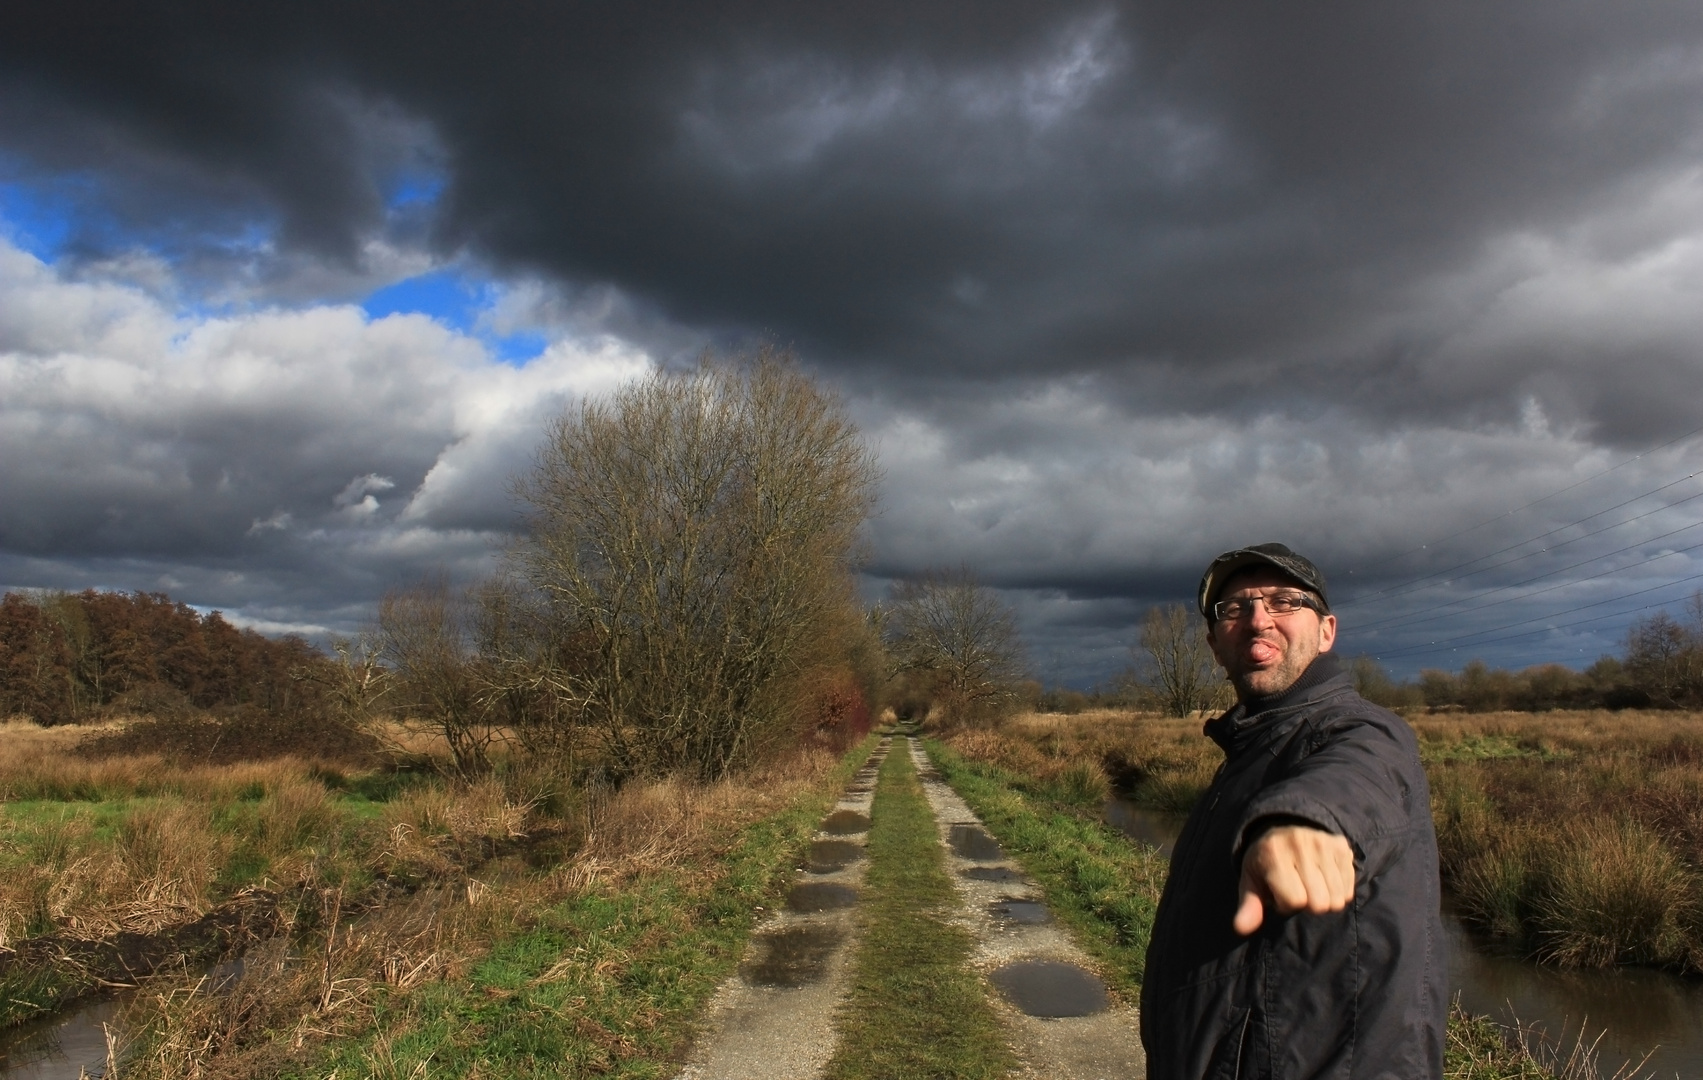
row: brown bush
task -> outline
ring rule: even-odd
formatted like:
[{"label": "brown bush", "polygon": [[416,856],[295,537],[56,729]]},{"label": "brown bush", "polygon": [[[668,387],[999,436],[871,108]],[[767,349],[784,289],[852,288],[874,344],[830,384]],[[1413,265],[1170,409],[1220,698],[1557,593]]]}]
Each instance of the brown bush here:
[{"label": "brown bush", "polygon": [[523,649],[502,661],[529,665],[560,701],[562,719],[600,740],[615,774],[623,779],[690,770],[713,779],[790,749],[799,733],[800,677],[843,658],[837,631],[857,608],[851,573],[859,550],[857,536],[873,500],[876,467],[841,402],[803,373],[788,355],[767,348],[742,363],[706,363],[688,374],[660,372],[600,398],[589,398],[553,422],[532,470],[516,484],[530,517],[514,566],[529,587],[538,618],[531,630],[547,647]]}]

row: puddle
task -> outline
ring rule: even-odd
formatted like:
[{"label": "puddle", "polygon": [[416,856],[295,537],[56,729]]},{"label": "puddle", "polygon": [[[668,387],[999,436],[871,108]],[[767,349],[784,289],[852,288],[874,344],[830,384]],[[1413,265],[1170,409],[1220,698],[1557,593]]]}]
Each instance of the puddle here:
[{"label": "puddle", "polygon": [[806,867],[810,873],[819,874],[831,873],[841,869],[863,857],[864,851],[863,846],[852,841],[838,840],[821,840],[812,843],[809,852]]},{"label": "puddle", "polygon": [[809,925],[786,928],[757,936],[760,958],[742,965],[741,973],[748,983],[760,986],[799,987],[821,980],[825,975],[828,961],[843,940],[843,932],[831,927]]},{"label": "puddle", "polygon": [[849,886],[832,883],[815,882],[795,885],[788,894],[787,907],[796,912],[814,912],[852,907],[858,902],[857,890]]},{"label": "puddle", "polygon": [[832,835],[846,835],[866,832],[870,827],[870,818],[864,814],[848,810],[841,810],[833,813],[822,823],[821,830]]},{"label": "puddle", "polygon": [[1050,913],[1044,903],[1011,899],[1003,899],[989,904],[989,914],[1000,920],[1023,925],[1040,925],[1051,921]]},{"label": "puddle", "polygon": [[1012,883],[1021,882],[1025,880],[1021,873],[1013,869],[1002,867],[975,867],[961,871],[961,876],[971,880],[998,883]]},{"label": "puddle", "polygon": [[1023,1013],[1039,1017],[1062,1017],[1085,1016],[1104,1011],[1109,1003],[1104,983],[1088,972],[1071,964],[1042,960],[1017,962],[997,969],[990,974],[990,981]]},{"label": "puddle", "polygon": [[960,825],[952,825],[949,835],[949,843],[953,851],[962,858],[984,862],[1000,860],[1004,858],[1003,851],[993,837],[978,825]]}]

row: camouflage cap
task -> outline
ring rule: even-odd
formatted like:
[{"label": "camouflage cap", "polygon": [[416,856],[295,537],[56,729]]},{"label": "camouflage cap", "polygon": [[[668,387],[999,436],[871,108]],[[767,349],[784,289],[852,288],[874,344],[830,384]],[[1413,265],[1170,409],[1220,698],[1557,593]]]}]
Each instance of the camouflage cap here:
[{"label": "camouflage cap", "polygon": [[1205,572],[1200,582],[1197,603],[1202,616],[1211,619],[1211,608],[1217,593],[1232,575],[1251,566],[1267,565],[1294,579],[1300,586],[1318,595],[1327,613],[1329,605],[1324,576],[1315,564],[1281,543],[1265,543],[1225,552],[1214,559]]}]

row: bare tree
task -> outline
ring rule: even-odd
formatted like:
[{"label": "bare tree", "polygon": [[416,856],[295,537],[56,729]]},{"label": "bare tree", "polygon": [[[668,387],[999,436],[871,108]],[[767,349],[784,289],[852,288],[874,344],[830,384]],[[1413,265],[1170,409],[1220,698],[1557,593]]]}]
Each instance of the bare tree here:
[{"label": "bare tree", "polygon": [[896,585],[885,617],[890,651],[897,674],[926,671],[931,678],[936,702],[951,723],[982,723],[1013,705],[1020,685],[1026,677],[1023,651],[1013,612],[992,590],[980,585],[968,570],[936,573]]},{"label": "bare tree", "polygon": [[658,373],[584,405],[553,422],[534,469],[516,485],[531,509],[529,533],[517,552],[517,569],[537,592],[554,657],[550,675],[567,717],[599,734],[617,771],[625,775],[688,768],[714,777],[792,736],[799,718],[798,681],[833,648],[833,630],[854,598],[850,576],[860,527],[873,501],[875,465],[843,407],[782,354],[767,349],[744,364],[704,363],[688,374]]},{"label": "bare tree", "polygon": [[385,666],[380,638],[376,631],[365,631],[352,638],[335,637],[330,641],[335,660],[331,665],[300,665],[291,671],[292,679],[316,683],[322,686],[338,719],[354,728],[371,731],[382,714],[381,702],[395,688],[390,670]]},{"label": "bare tree", "polygon": [[584,734],[562,707],[564,702],[555,690],[561,655],[536,596],[514,577],[498,576],[475,586],[471,611],[471,634],[476,651],[477,701],[492,722],[511,732],[526,751],[566,762],[572,759]]},{"label": "bare tree", "polygon": [[1205,640],[1204,629],[1198,617],[1184,604],[1151,608],[1143,620],[1135,653],[1141,680],[1169,715],[1186,716],[1197,710],[1207,710],[1226,706],[1231,698],[1228,687]]},{"label": "bare tree", "polygon": [[478,775],[490,769],[490,745],[506,733],[493,719],[481,692],[484,687],[473,645],[471,598],[439,579],[388,592],[380,601],[377,631],[383,658],[394,674],[394,708],[408,718],[426,723],[443,736],[451,751],[457,771],[464,776]]},{"label": "bare tree", "polygon": [[1635,686],[1649,695],[1651,702],[1660,706],[1678,707],[1703,701],[1703,592],[1697,592],[1686,603],[1683,620],[1676,620],[1664,611],[1635,621],[1628,627],[1625,669]]}]

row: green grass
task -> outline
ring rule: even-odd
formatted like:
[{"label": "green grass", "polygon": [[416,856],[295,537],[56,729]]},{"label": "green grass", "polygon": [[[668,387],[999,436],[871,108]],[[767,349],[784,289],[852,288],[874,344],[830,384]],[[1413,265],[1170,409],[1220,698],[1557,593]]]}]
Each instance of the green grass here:
[{"label": "green grass", "polygon": [[337,1045],[310,1069],[288,1075],[362,1074],[381,1055],[398,1076],[428,1067],[432,1076],[547,1077],[586,1075],[659,1078],[673,1072],[672,1057],[689,1035],[695,1012],[740,957],[759,903],[773,903],[775,875],[813,830],[815,813],[792,811],[751,830],[729,856],[727,873],[712,884],[695,883],[682,873],[663,873],[615,892],[581,896],[540,914],[539,924],[504,941],[460,983],[437,983],[381,1009],[376,1021],[384,1036]]},{"label": "green grass", "polygon": [[14,965],[14,969],[0,976],[0,1029],[28,1021],[59,1008],[63,1003],[96,989],[96,981],[69,965],[23,969],[23,965]]},{"label": "green grass", "polygon": [[1421,760],[1428,766],[1454,761],[1488,761],[1518,759],[1530,759],[1542,761],[1564,760],[1571,755],[1567,751],[1545,746],[1530,738],[1503,734],[1471,733],[1457,739],[1421,739],[1420,744]]},{"label": "green grass", "polygon": [[1017,1064],[986,995],[985,983],[968,965],[974,941],[964,928],[947,920],[958,895],[946,873],[937,828],[904,743],[896,740],[882,767],[873,805],[868,868],[860,913],[863,925],[850,994],[839,1015],[840,1043],[826,1073],[830,1080],[906,1080],[910,1078],[987,1078],[1008,1076]]},{"label": "green grass", "polygon": [[1054,914],[1074,931],[1078,941],[1100,962],[1112,987],[1133,998],[1139,989],[1154,914],[1167,869],[1167,861],[1146,845],[1134,843],[1096,818],[1088,818],[1074,801],[1054,803],[1018,789],[1021,777],[990,765],[967,760],[941,744],[930,740],[924,745],[944,777],[998,839],[1008,855],[1043,886]]}]

